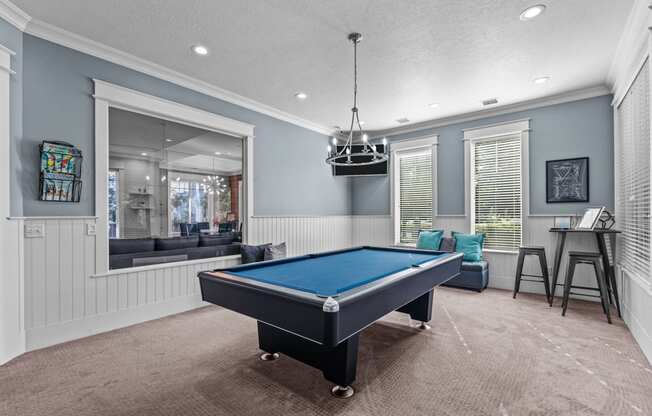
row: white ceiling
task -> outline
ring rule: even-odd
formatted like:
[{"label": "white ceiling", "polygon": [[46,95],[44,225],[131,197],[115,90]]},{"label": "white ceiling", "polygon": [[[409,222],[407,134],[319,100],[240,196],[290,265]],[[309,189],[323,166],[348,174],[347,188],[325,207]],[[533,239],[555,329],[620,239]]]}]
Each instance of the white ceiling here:
[{"label": "white ceiling", "polygon": [[242,172],[242,140],[237,138],[127,111],[116,109],[110,109],[109,122],[109,146],[110,156],[144,159],[159,162],[162,168],[230,174],[237,174]]},{"label": "white ceiling", "polygon": [[[362,31],[364,38],[359,49],[359,98],[360,116],[370,130],[397,127],[396,118],[407,117],[411,123],[477,111],[483,99],[494,97],[503,105],[605,84],[610,64],[634,0],[212,0],[57,0],[12,0],[20,7],[35,18],[104,44],[132,54],[324,126],[347,126],[352,102],[352,48],[346,37],[350,31]],[[519,14],[527,7],[537,3],[547,4],[546,12],[530,22],[519,21]],[[194,56],[189,47],[198,43],[206,45],[211,53],[206,57]],[[543,85],[534,85],[532,79],[549,75],[552,81]],[[296,91],[305,91],[310,98],[298,102],[294,97]],[[432,101],[441,104],[436,110],[427,107]]]}]

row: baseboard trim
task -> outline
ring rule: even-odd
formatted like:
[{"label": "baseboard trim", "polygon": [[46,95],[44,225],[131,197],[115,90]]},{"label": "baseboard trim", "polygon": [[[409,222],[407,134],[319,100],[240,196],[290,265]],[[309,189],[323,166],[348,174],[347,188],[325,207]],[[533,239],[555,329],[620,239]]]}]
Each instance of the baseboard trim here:
[{"label": "baseboard trim", "polygon": [[623,302],[621,306],[622,307],[623,317],[627,326],[638,345],[647,359],[650,365],[652,365],[652,335],[648,333],[636,315],[633,314],[626,302]]},{"label": "baseboard trim", "polygon": [[125,309],[117,311],[44,327],[28,329],[26,335],[26,351],[31,351],[109,331],[144,322],[183,312],[207,305],[201,299],[201,295],[197,294],[178,298],[163,302],[144,305],[136,308]]},{"label": "baseboard trim", "polygon": [[[506,277],[495,277],[490,275],[489,278],[488,287],[498,289],[513,291],[514,287],[514,276]],[[542,284],[525,281],[522,281],[519,289],[519,293],[527,293],[545,295],[545,290]],[[598,302],[597,298],[592,298],[588,297],[571,295],[570,297],[572,298],[584,300],[592,302]],[[562,288],[558,287],[554,296],[561,298],[562,296]]]},{"label": "baseboard trim", "polygon": [[15,342],[7,342],[3,344],[0,350],[0,366],[25,353],[26,349],[25,342],[26,336],[25,332],[19,332],[12,340]]}]

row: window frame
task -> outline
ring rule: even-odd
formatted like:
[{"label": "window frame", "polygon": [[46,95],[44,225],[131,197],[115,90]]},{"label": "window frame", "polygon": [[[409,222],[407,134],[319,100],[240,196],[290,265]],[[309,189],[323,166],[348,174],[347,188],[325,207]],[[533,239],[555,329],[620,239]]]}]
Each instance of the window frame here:
[{"label": "window frame", "polygon": [[[245,191],[243,195],[245,202],[243,206],[244,214],[242,218],[243,228],[243,242],[249,241],[249,218],[254,216],[253,170],[254,162],[254,125],[246,123],[203,110],[99,80],[93,78],[94,86],[95,141],[95,214],[97,218],[95,253],[95,275],[105,275],[117,272],[109,269],[108,204],[109,138],[109,108],[116,108],[224,134],[240,138],[243,142],[243,181]],[[167,267],[176,267],[186,262],[176,262]],[[120,269],[122,274],[127,269]]]},{"label": "window frame", "polygon": [[[115,221],[116,229],[115,238],[120,238],[121,233],[120,228],[122,221],[121,216],[123,211],[120,206],[121,202],[120,194],[121,192],[121,180],[120,169],[114,168],[109,168],[109,173],[106,175],[110,176],[110,172],[114,172],[114,175],[116,179],[116,197],[117,201],[116,206],[116,223]],[[107,200],[107,206],[108,204],[108,198]],[[108,217],[107,222],[108,224]],[[108,184],[107,187],[108,190]]]},{"label": "window frame", "polygon": [[[527,241],[528,219],[530,215],[529,208],[529,200],[530,196],[529,187],[529,143],[530,119],[523,119],[462,130],[464,134],[464,163],[465,185],[465,216],[468,220],[468,231],[473,232],[475,224],[475,211],[473,191],[473,177],[474,167],[473,158],[474,144],[481,141],[495,140],[502,137],[509,138],[520,137],[521,143],[521,245]],[[518,248],[511,250],[488,249],[484,248],[484,252],[492,253],[518,254]]]},{"label": "window frame", "polygon": [[390,178],[391,210],[392,226],[393,244],[399,246],[413,247],[417,244],[400,243],[400,164],[397,159],[403,155],[408,155],[417,154],[430,150],[432,159],[432,207],[433,227],[437,216],[437,175],[438,165],[437,161],[438,135],[431,135],[413,139],[395,142],[390,143]]}]

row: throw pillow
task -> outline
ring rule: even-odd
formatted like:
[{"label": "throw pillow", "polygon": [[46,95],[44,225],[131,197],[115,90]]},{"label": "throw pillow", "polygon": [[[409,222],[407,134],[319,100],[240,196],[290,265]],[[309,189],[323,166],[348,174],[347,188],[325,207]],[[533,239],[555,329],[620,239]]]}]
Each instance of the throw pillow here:
[{"label": "throw pillow", "polygon": [[439,250],[440,245],[444,232],[443,230],[420,230],[416,247],[419,249],[435,250]]},{"label": "throw pillow", "polygon": [[464,254],[463,260],[474,262],[483,260],[482,251],[485,235],[483,234],[468,234],[457,232],[452,232],[452,236],[456,241],[456,251]]},{"label": "throw pillow", "polygon": [[282,259],[287,257],[287,250],[286,243],[284,242],[277,245],[272,245],[265,247],[264,252],[264,260],[266,261],[271,260]]},{"label": "throw pillow", "polygon": [[456,247],[456,240],[453,238],[444,237],[441,241],[439,249],[440,251],[449,252],[454,252]]},{"label": "throw pillow", "polygon": [[240,250],[242,258],[242,264],[252,263],[259,262],[264,260],[264,256],[265,248],[271,245],[271,243],[260,245],[240,245]]}]

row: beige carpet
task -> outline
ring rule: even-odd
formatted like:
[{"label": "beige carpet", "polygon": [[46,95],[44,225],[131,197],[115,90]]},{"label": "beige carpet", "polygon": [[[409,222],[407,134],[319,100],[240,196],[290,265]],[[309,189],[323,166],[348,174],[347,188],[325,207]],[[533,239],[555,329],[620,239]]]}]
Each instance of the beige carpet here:
[{"label": "beige carpet", "polygon": [[488,290],[481,294],[451,289],[438,290],[431,332],[422,332],[407,326],[408,316],[395,313],[365,331],[361,337],[356,396],[346,400],[333,398],[320,372],[286,357],[271,363],[259,361],[255,321],[213,306],[30,353],[0,367],[0,415],[266,415],[500,415],[652,415],[652,370],[621,321],[608,326],[598,304],[572,301],[566,318],[561,318],[558,303],[550,309],[540,296],[522,295],[515,301],[507,291]]}]

